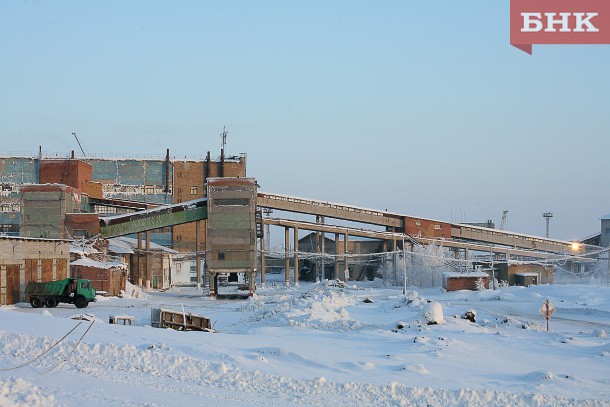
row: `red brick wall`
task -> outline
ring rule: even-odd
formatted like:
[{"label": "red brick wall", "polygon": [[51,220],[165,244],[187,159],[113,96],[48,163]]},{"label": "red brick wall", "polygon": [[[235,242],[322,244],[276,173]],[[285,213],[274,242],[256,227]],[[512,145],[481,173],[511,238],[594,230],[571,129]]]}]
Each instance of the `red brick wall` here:
[{"label": "red brick wall", "polygon": [[430,238],[451,238],[451,224],[442,222],[419,218],[405,217],[404,221],[405,225],[405,233],[414,236],[418,236]]},{"label": "red brick wall", "polygon": [[489,287],[489,278],[476,276],[471,277],[467,276],[461,277],[445,277],[443,281],[443,287],[446,291],[469,290],[477,290],[477,281],[482,278],[484,286],[487,290]]},{"label": "red brick wall", "polygon": [[98,214],[94,213],[69,213],[65,215],[65,219],[64,223],[66,228],[72,237],[74,237],[74,230],[85,230],[87,234],[86,237],[91,237],[97,235],[100,231],[99,222],[99,218]]},{"label": "red brick wall", "polygon": [[123,290],[125,286],[126,272],[118,269],[104,269],[92,267],[80,266],[71,266],[71,271],[72,277],[80,279],[82,278],[91,280],[92,285],[96,291],[106,291],[111,296],[117,296],[120,290]]},{"label": "red brick wall", "polygon": [[40,165],[40,183],[42,184],[53,183],[64,184],[83,191],[85,190],[85,181],[92,181],[92,167],[90,164],[77,160],[43,160]]}]

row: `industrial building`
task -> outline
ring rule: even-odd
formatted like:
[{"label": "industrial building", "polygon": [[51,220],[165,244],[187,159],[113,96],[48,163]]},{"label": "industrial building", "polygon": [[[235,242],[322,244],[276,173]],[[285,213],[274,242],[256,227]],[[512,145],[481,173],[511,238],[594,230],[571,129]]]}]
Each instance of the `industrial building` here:
[{"label": "industrial building", "polygon": [[[345,263],[340,261],[338,257],[325,263],[319,260],[313,259],[302,259],[299,267],[299,279],[314,281],[318,278],[325,279],[333,279],[337,278],[359,280],[367,279],[371,280],[376,277],[376,273],[382,263],[382,259],[378,256],[372,256],[368,258],[365,256],[360,256],[358,261],[353,260],[347,264],[347,273],[346,275]],[[328,253],[337,256],[345,254],[345,246],[338,235],[334,235],[336,240],[330,239],[322,234],[313,232],[299,239],[298,246],[300,252],[317,253]],[[353,239],[348,241],[347,248],[347,253],[363,255],[364,254],[373,254],[382,252],[384,248],[383,242],[379,240],[367,239]]]},{"label": "industrial building", "polygon": [[610,245],[610,214],[606,215],[601,218],[601,231],[599,243],[599,246],[604,247],[609,247]]},{"label": "industrial building", "polygon": [[[87,237],[97,234],[95,217],[86,213],[110,214],[174,203],[179,203],[204,197],[206,179],[214,177],[246,177],[246,154],[226,158],[223,149],[218,159],[212,159],[209,151],[204,159],[175,158],[166,150],[165,158],[98,158],[84,157],[76,159],[73,152],[70,156],[62,157],[55,155],[51,157],[44,156],[41,148],[38,155],[24,156],[0,157],[0,235],[54,238]],[[206,221],[150,231],[150,241],[183,252],[205,251]],[[125,201],[142,203],[129,209]],[[200,237],[198,248],[195,244],[197,231]],[[24,213],[29,217],[21,218]],[[40,184],[56,184],[50,186]]]}]

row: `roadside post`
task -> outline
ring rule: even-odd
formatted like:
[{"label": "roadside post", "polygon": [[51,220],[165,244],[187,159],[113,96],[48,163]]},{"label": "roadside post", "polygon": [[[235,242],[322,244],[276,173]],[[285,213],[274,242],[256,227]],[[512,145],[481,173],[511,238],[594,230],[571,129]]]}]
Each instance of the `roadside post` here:
[{"label": "roadside post", "polygon": [[549,331],[549,320],[551,316],[552,316],[556,309],[554,305],[548,300],[545,300],[545,301],[541,306],[539,309],[540,313],[545,317],[546,321],[546,330]]}]

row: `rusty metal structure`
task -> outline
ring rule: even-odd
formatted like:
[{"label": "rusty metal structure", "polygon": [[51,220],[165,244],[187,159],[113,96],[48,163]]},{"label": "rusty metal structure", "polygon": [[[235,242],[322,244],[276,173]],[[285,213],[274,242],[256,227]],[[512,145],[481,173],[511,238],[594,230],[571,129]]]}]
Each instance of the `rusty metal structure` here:
[{"label": "rusty metal structure", "polygon": [[207,209],[208,213],[206,235],[206,261],[209,277],[210,295],[215,297],[218,293],[218,276],[222,273],[234,274],[243,273],[248,284],[249,295],[252,296],[254,292],[257,267],[256,262],[257,258],[256,251],[257,229],[256,225],[257,187],[254,178],[210,178],[207,184]]},{"label": "rusty metal structure", "polygon": [[181,331],[210,331],[212,327],[210,319],[196,314],[170,310],[159,308],[153,308],[151,311],[151,326],[158,328],[168,328]]}]

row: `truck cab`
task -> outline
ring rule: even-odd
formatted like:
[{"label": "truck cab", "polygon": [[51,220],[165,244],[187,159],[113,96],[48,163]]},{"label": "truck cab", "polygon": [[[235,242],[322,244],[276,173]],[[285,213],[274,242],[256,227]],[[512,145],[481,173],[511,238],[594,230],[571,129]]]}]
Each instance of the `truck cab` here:
[{"label": "truck cab", "polygon": [[90,280],[84,279],[75,280],[76,288],[73,292],[75,296],[80,295],[84,296],[88,301],[96,301],[96,291],[92,286]]}]

